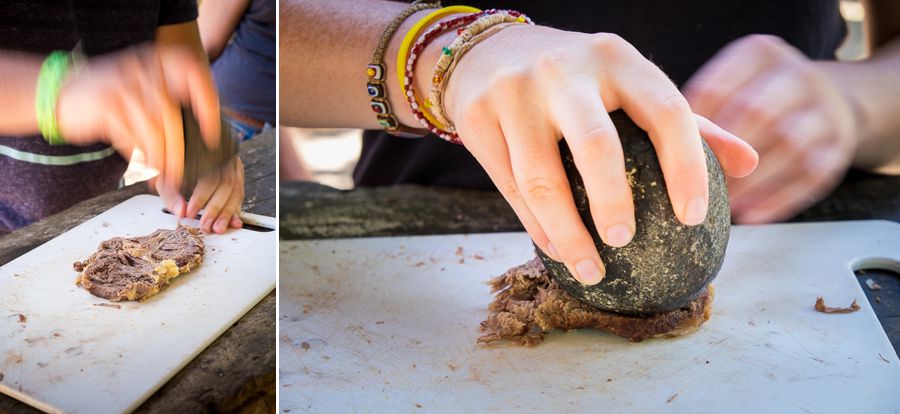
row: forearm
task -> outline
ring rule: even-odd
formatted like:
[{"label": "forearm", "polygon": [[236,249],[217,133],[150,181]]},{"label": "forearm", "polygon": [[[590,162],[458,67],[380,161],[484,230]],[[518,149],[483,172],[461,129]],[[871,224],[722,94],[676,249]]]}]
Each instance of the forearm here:
[{"label": "forearm", "polygon": [[857,62],[821,62],[826,72],[844,93],[853,107],[857,120],[859,145],[853,163],[855,167],[875,172],[891,174],[900,174],[900,119],[897,115],[900,111],[900,37],[876,50],[871,58]]},{"label": "forearm", "polygon": [[5,51],[0,51],[0,95],[5,102],[0,113],[0,135],[22,135],[38,133],[38,129],[35,112],[35,91],[38,74],[42,61],[42,57],[36,55]]},{"label": "forearm", "polygon": [[[342,1],[330,2],[307,0],[280,0],[280,72],[281,122],[285,125],[309,127],[331,127],[380,128],[371,109],[365,87],[367,80],[365,69],[384,30],[408,5],[404,3],[387,1]],[[385,80],[392,111],[402,125],[419,127],[397,82],[397,51],[404,35],[414,23],[428,13],[427,9],[412,15],[395,32],[387,48],[384,59],[386,69]],[[427,67],[437,59],[423,57],[420,67]]]},{"label": "forearm", "polygon": [[249,0],[231,0],[221,1],[207,0],[200,3],[199,8],[199,16],[197,20],[204,49],[210,61],[215,61],[225,48],[242,16],[249,6]]}]

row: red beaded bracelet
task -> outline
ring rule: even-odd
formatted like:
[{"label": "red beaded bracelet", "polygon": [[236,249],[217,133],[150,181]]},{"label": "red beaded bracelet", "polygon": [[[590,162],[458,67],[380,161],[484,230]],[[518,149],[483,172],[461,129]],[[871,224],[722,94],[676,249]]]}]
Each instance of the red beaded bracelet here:
[{"label": "red beaded bracelet", "polygon": [[413,78],[414,69],[419,55],[430,42],[439,35],[451,30],[457,28],[467,25],[484,15],[496,13],[497,9],[491,9],[485,11],[463,15],[442,22],[434,26],[424,33],[411,48],[409,54],[405,70],[404,83],[403,87],[406,91],[406,97],[412,111],[417,120],[431,132],[448,141],[458,144],[462,144],[462,142],[457,134],[448,132],[441,129],[429,121],[423,113],[430,104],[426,101],[424,105],[425,109],[420,107],[419,100],[415,93]]}]

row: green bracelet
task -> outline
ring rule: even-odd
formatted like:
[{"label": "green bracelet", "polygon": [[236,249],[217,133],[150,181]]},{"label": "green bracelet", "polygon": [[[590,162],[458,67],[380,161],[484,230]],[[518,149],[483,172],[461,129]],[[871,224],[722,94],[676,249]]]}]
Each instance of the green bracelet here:
[{"label": "green bracelet", "polygon": [[42,136],[50,145],[62,145],[66,143],[60,134],[56,111],[59,96],[62,84],[72,65],[72,60],[69,53],[61,51],[53,51],[44,61],[39,72],[36,90],[36,114],[38,126]]}]

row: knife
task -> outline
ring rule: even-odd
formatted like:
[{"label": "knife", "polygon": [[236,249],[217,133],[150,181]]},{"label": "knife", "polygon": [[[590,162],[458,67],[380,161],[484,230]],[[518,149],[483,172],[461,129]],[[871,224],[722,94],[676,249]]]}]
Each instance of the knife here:
[{"label": "knife", "polygon": [[230,125],[220,118],[220,126],[219,146],[214,150],[207,147],[201,135],[199,123],[190,108],[183,107],[182,112],[184,139],[184,172],[181,193],[186,199],[190,196],[200,178],[218,169],[231,160],[238,154],[239,146],[238,142],[234,139]]}]

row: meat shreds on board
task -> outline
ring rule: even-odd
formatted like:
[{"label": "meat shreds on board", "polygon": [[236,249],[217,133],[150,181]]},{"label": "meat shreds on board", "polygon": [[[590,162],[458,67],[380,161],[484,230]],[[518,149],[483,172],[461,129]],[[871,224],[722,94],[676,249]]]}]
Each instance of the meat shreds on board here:
[{"label": "meat shreds on board", "polygon": [[579,301],[559,287],[550,276],[539,259],[535,258],[489,281],[496,299],[489,305],[489,317],[480,325],[485,334],[477,340],[481,343],[488,343],[503,339],[513,340],[524,346],[534,346],[542,342],[544,333],[554,329],[568,330],[586,328],[592,328],[637,341],[653,337],[671,337],[692,333],[710,317],[714,291],[711,285],[699,296],[684,307],[668,312],[644,317],[623,315],[603,311]]},{"label": "meat shreds on board", "polygon": [[205,247],[197,228],[180,225],[174,230],[160,229],[149,235],[137,237],[117,237],[101,242],[96,252],[83,262],[75,262],[73,268],[80,273],[75,282],[93,295],[113,301],[130,300],[142,300],[156,294],[174,278],[193,269],[201,263]]}]

